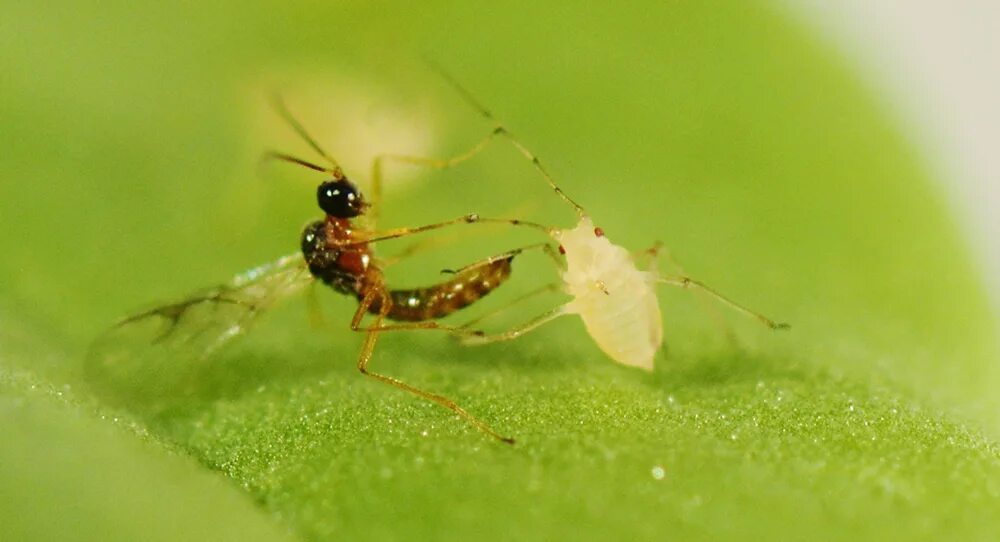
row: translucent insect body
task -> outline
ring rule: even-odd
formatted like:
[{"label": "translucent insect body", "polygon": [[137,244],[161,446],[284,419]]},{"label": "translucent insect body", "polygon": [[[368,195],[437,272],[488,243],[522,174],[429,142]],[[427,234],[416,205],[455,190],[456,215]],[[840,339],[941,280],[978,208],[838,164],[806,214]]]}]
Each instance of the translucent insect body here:
[{"label": "translucent insect body", "polygon": [[584,216],[572,230],[554,230],[551,236],[559,242],[566,259],[566,267],[561,274],[566,292],[574,298],[564,306],[564,313],[580,315],[589,334],[603,351],[614,360],[623,364],[652,370],[654,356],[663,342],[662,319],[655,288],[658,277],[655,271],[642,271],[637,268],[630,253],[619,245],[612,244],[605,236],[594,234],[597,230],[589,217]]}]

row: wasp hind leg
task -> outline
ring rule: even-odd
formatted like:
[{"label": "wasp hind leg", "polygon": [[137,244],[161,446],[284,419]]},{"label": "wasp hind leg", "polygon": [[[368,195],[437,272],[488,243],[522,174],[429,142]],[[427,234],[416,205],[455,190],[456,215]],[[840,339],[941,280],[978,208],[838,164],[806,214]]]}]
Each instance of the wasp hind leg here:
[{"label": "wasp hind leg", "polygon": [[[383,326],[382,324],[391,307],[391,303],[384,290],[378,289],[369,292],[362,300],[352,320],[351,327],[353,331],[366,332],[364,344],[358,358],[358,368],[361,373],[392,386],[423,398],[450,410],[472,424],[478,429],[502,442],[513,445],[516,441],[512,438],[501,435],[485,423],[461,407],[454,401],[442,395],[423,390],[392,377],[371,371],[368,367],[380,332],[401,329],[441,329],[458,332],[462,330],[438,325],[434,322],[421,322],[396,326]],[[376,298],[380,298],[381,305],[373,326],[362,327],[361,322]],[[420,324],[436,324],[430,326]]]}]

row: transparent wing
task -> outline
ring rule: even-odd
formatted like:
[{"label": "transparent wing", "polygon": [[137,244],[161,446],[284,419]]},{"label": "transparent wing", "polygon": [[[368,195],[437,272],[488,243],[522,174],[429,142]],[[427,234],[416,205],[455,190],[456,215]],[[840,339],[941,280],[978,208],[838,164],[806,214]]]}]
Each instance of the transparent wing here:
[{"label": "transparent wing", "polygon": [[313,281],[301,255],[297,253],[244,272],[227,284],[195,293],[185,299],[153,308],[124,318],[94,341],[85,362],[86,377],[89,383],[107,395],[151,398],[159,395],[184,394],[184,387],[190,387],[199,367],[214,353],[247,330],[257,318],[277,303],[302,289]]}]

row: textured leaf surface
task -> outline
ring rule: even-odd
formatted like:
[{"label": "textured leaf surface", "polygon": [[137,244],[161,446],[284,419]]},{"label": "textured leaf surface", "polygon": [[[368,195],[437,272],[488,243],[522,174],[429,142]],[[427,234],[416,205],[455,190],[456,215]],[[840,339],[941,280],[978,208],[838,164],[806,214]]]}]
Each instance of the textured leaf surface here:
[{"label": "textured leaf surface", "polygon": [[[367,4],[337,8],[234,5],[136,8],[69,4],[43,13],[9,11],[0,25],[0,59],[5,67],[0,170],[0,432],[0,538],[7,539],[335,539],[762,539],[993,538],[1000,501],[1000,408],[995,324],[960,236],[919,156],[844,66],[773,10],[741,4],[653,3],[638,12],[576,3],[497,7]],[[536,151],[613,240],[636,250],[664,240],[691,275],[794,327],[790,333],[772,334],[725,312],[739,340],[733,345],[686,292],[663,292],[668,347],[652,376],[613,365],[590,343],[580,323],[566,319],[510,344],[467,349],[432,333],[387,336],[378,347],[374,366],[419,386],[445,393],[520,442],[513,448],[493,443],[442,410],[358,376],[353,366],[360,341],[345,329],[353,303],[320,292],[325,322],[311,329],[301,298],[273,311],[241,344],[199,365],[178,357],[178,366],[199,376],[169,401],[105,405],[80,377],[86,345],[120,316],[153,300],[167,301],[294,250],[302,224],[315,215],[311,173],[257,164],[262,148],[308,152],[266,109],[266,95],[276,88],[366,189],[365,152],[419,150],[443,156],[466,148],[489,129],[415,59],[426,53],[450,68]],[[474,211],[568,225],[569,215],[514,151],[499,144],[457,171],[422,174],[394,169],[382,213],[384,226],[426,223]],[[392,281],[415,286],[480,256],[532,240],[530,233],[488,229],[444,234],[439,247],[389,269]],[[517,259],[514,280],[484,302],[483,311],[555,277],[543,257]],[[555,299],[515,313],[526,318]],[[399,244],[380,247],[385,255],[407,249]]]}]

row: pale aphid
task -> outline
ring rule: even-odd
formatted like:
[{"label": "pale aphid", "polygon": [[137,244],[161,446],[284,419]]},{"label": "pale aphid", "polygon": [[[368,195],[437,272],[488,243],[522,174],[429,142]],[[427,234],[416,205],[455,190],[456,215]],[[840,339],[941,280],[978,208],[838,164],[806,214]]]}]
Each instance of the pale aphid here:
[{"label": "pale aphid", "polygon": [[564,306],[563,313],[580,315],[589,334],[603,351],[614,360],[623,364],[652,370],[654,356],[663,342],[662,319],[655,288],[658,276],[654,271],[642,271],[637,268],[630,253],[620,246],[611,243],[593,223],[589,217],[583,216],[573,230],[552,230],[551,236],[559,242],[565,256],[566,266],[561,275],[566,293],[574,298]]},{"label": "pale aphid", "polygon": [[566,256],[566,269],[561,273],[565,291],[574,298],[563,307],[566,314],[579,314],[591,337],[611,359],[624,364],[649,370],[653,369],[653,358],[663,341],[663,327],[659,303],[656,298],[656,273],[638,270],[627,250],[610,242],[588,217],[584,216],[572,230],[554,230],[552,234]]},{"label": "pale aphid", "polygon": [[[588,333],[605,354],[618,363],[651,371],[654,365],[654,356],[663,344],[662,317],[655,288],[659,283],[699,290],[774,329],[789,328],[788,324],[778,323],[733,301],[698,281],[686,276],[661,274],[656,267],[657,245],[643,252],[652,255],[650,267],[642,271],[636,264],[632,254],[623,247],[613,244],[579,207],[580,219],[573,229],[563,229],[527,223],[522,224],[543,229],[559,244],[559,252],[565,256],[560,263],[561,290],[573,299],[546,312],[523,325],[495,335],[469,336],[460,337],[464,344],[480,344],[513,339],[560,316],[575,314],[580,316]],[[553,289],[544,287],[529,295]],[[468,324],[478,323],[480,319]]]},{"label": "pale aphid", "polygon": [[[573,299],[542,314],[523,325],[495,335],[465,336],[460,339],[467,344],[482,344],[515,338],[560,316],[574,314],[581,317],[588,332],[602,351],[618,363],[648,370],[653,369],[655,355],[663,343],[662,317],[655,289],[658,283],[699,290],[774,329],[788,328],[788,324],[778,323],[731,300],[698,281],[686,276],[661,274],[656,267],[659,244],[645,251],[652,256],[650,268],[640,270],[629,251],[607,239],[583,208],[565,194],[542,165],[539,159],[513,136],[497,119],[451,76],[437,67],[442,76],[462,95],[465,100],[495,125],[491,133],[468,152],[448,161],[441,161],[439,167],[451,166],[476,154],[498,135],[506,137],[534,166],[553,190],[576,211],[579,221],[572,229],[564,229],[525,222],[521,224],[543,230],[559,244],[559,250],[566,258],[557,261],[561,269],[561,289]],[[546,287],[535,291],[525,297],[554,289]]]}]

